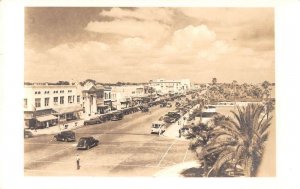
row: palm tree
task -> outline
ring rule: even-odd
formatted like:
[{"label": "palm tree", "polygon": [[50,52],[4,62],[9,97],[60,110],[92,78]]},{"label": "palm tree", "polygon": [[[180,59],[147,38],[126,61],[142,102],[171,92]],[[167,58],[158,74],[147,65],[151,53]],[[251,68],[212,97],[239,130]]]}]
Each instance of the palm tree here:
[{"label": "palm tree", "polygon": [[237,112],[232,112],[235,119],[228,117],[220,117],[216,120],[214,129],[209,133],[211,138],[207,145],[203,147],[202,151],[199,155],[199,159],[204,161],[204,165],[206,165],[209,170],[207,176],[227,176],[230,169],[235,177],[238,173],[247,176],[255,176],[258,167],[262,158],[264,147],[264,143],[268,137],[268,130],[272,117],[266,119],[266,115],[264,111],[264,106],[256,104],[250,104],[247,106],[242,108],[237,106]]},{"label": "palm tree", "polygon": [[215,85],[216,85],[217,81],[217,78],[213,77],[215,78],[212,78],[212,84]]},{"label": "palm tree", "polygon": [[264,95],[265,93],[267,100],[270,94],[269,86],[271,85],[268,81],[264,81],[261,85],[264,90]]}]

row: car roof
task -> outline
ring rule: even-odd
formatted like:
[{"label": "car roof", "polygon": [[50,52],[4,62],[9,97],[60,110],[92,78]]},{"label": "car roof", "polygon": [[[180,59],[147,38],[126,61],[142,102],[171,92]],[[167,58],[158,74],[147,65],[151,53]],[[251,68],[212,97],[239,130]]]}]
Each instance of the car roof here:
[{"label": "car roof", "polygon": [[155,121],[151,124],[166,124],[162,121]]},{"label": "car roof", "polygon": [[75,133],[72,131],[63,131],[60,133]]},{"label": "car roof", "polygon": [[80,140],[83,139],[89,139],[94,137],[91,136],[89,137],[81,137]]}]

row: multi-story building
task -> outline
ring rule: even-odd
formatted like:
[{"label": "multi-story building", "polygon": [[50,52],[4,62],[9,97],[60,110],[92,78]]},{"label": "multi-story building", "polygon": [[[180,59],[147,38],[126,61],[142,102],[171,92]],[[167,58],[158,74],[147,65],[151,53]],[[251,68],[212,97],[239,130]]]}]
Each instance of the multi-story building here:
[{"label": "multi-story building", "polygon": [[136,102],[134,101],[135,99],[145,97],[145,90],[143,85],[125,85],[121,86],[112,86],[111,89],[111,93],[112,97],[113,105],[116,109],[121,109],[129,107],[135,105]]},{"label": "multi-story building", "polygon": [[33,123],[36,126],[44,127],[48,127],[56,124],[60,122],[65,122],[71,120],[79,119],[82,111],[81,100],[81,95],[78,91],[76,85],[50,85],[46,84],[25,85],[24,90],[25,94],[24,99],[24,118],[26,126],[32,126]]},{"label": "multi-story building", "polygon": [[162,94],[162,95],[166,94],[183,93],[190,89],[191,87],[191,83],[189,79],[175,80],[170,80],[160,79],[156,79],[158,80],[153,80],[149,81],[149,83],[150,87],[154,88],[157,94]]}]

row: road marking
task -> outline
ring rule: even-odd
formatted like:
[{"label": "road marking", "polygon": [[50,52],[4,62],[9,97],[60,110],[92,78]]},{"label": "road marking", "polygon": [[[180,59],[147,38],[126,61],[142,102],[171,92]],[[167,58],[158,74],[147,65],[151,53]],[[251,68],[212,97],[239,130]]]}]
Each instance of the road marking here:
[{"label": "road marking", "polygon": [[178,140],[174,140],[174,141],[169,147],[162,157],[158,164],[157,163],[157,167],[160,167],[160,165],[163,160],[168,153],[169,151],[172,147],[177,141]]},{"label": "road marking", "polygon": [[189,149],[187,148],[185,155],[182,161],[183,162],[185,162],[186,157]]}]

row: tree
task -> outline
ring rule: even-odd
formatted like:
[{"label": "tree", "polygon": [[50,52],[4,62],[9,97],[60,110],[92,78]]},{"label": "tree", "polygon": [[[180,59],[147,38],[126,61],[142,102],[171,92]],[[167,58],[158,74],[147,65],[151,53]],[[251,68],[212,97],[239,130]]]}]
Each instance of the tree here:
[{"label": "tree", "polygon": [[264,90],[264,93],[267,98],[269,97],[270,93],[269,86],[271,85],[268,81],[264,81],[261,85]]},{"label": "tree", "polygon": [[94,84],[94,86],[97,82],[95,81],[97,80],[89,79],[84,80],[86,81],[80,82],[80,85],[84,86],[86,83],[90,82]]},{"label": "tree", "polygon": [[228,172],[230,169],[234,176],[241,174],[247,176],[255,176],[258,167],[263,156],[264,144],[268,137],[268,130],[272,117],[266,119],[266,114],[264,111],[264,106],[256,104],[250,104],[247,106],[242,108],[237,106],[237,112],[232,112],[235,119],[228,117],[220,117],[216,120],[214,129],[209,134],[211,139],[208,145],[204,146],[199,156],[200,160],[203,160],[208,169],[207,176],[225,176],[229,174]]},{"label": "tree", "polygon": [[217,78],[212,78],[212,84],[215,85],[216,85],[217,81]]}]

